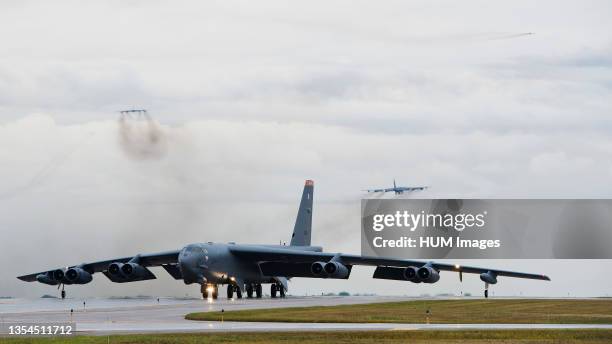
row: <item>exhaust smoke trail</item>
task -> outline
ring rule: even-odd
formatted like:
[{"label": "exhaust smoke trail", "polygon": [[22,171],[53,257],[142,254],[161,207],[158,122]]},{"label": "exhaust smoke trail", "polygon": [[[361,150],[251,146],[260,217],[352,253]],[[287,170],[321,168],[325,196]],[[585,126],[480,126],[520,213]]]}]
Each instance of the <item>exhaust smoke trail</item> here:
[{"label": "exhaust smoke trail", "polygon": [[119,142],[121,147],[129,158],[137,160],[154,160],[164,158],[167,148],[167,137],[161,125],[150,117],[146,112],[140,113],[136,116],[133,116],[128,113],[122,113],[119,122]]}]

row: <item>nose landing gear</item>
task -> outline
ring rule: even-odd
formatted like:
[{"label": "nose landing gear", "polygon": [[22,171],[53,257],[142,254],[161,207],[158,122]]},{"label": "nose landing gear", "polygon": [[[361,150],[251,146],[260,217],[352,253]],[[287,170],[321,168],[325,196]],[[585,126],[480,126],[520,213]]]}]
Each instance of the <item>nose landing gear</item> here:
[{"label": "nose landing gear", "polygon": [[209,295],[210,292],[212,299],[217,299],[218,297],[218,286],[215,284],[202,284],[201,287],[201,292],[204,299],[208,299]]}]

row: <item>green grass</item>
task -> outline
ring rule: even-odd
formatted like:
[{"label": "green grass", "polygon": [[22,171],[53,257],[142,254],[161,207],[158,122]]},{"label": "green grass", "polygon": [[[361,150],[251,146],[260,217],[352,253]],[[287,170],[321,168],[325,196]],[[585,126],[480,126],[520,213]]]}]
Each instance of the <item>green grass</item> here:
[{"label": "green grass", "polygon": [[[426,300],[351,305],[304,307],[244,310],[223,312],[224,321],[277,322],[299,322],[310,323],[314,322],[353,323],[490,323],[498,324],[504,323],[597,324],[612,324],[612,299],[584,300],[556,300],[491,299],[487,300]],[[217,321],[221,319],[221,312],[202,312],[189,314],[185,317],[190,320],[198,320]]]},{"label": "green grass", "polygon": [[493,330],[419,331],[368,331],[292,332],[219,333],[160,334],[140,335],[92,336],[84,336],[44,338],[0,338],[0,343],[48,343],[59,344],[63,343],[78,344],[104,344],[108,343],[119,344],[148,343],[161,344],[186,343],[249,343],[284,344],[297,343],[304,344],[327,343],[349,344],[372,343],[382,344],[399,343],[539,343],[610,343],[612,339],[612,330]]}]

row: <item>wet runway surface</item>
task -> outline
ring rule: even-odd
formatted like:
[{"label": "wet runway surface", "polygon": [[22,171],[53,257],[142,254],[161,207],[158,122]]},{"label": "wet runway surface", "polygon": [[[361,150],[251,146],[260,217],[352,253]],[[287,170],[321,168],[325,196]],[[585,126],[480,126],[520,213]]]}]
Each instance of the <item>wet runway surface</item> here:
[{"label": "wet runway surface", "polygon": [[192,321],[184,319],[185,314],[193,312],[285,307],[324,306],[380,302],[406,301],[413,299],[406,297],[359,296],[342,297],[290,297],[283,299],[252,299],[230,300],[224,299],[215,300],[162,298],[158,301],[153,298],[131,299],[87,299],[84,307],[82,299],[35,299],[31,300],[21,299],[12,299],[0,300],[0,323],[28,323],[75,322],[78,333],[105,334],[167,332],[248,331],[361,330],[416,330],[420,329],[435,330],[470,329],[518,329],[601,328],[612,329],[612,325],[504,324],[411,324],[289,323],[224,322],[220,321]]}]

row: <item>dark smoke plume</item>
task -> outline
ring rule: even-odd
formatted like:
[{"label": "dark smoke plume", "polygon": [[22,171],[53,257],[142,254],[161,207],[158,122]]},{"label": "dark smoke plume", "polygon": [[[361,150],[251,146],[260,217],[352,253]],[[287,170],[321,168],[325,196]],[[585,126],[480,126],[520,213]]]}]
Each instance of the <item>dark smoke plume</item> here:
[{"label": "dark smoke plume", "polygon": [[119,120],[119,141],[120,145],[128,157],[138,160],[149,160],[160,159],[166,154],[167,146],[167,138],[161,125],[152,119],[148,114],[144,114],[136,116],[122,114]]}]

